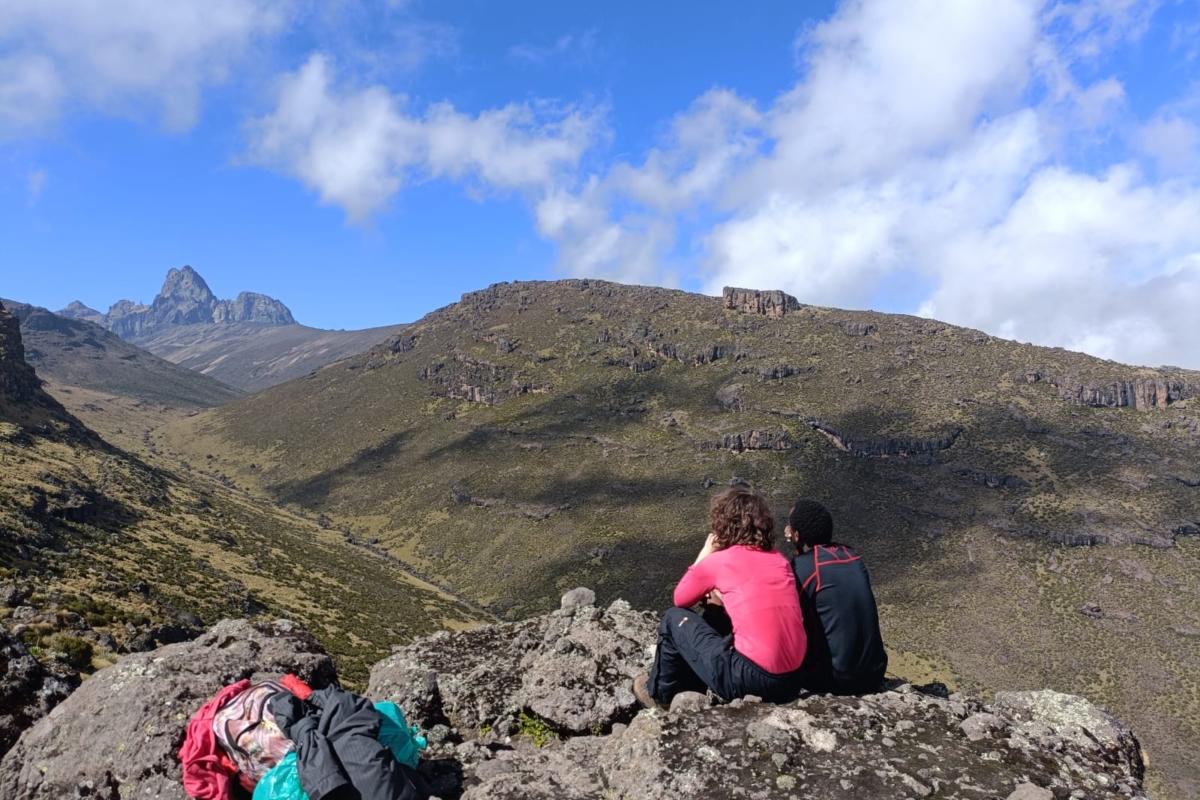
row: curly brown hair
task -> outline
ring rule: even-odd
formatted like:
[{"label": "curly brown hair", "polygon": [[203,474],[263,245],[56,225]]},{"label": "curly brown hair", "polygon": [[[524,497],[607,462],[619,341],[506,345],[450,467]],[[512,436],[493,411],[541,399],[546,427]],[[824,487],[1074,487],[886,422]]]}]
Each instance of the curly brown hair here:
[{"label": "curly brown hair", "polygon": [[774,521],[770,509],[764,497],[746,486],[733,486],[715,496],[710,503],[709,521],[714,537],[714,547],[719,550],[736,545],[742,545],[769,552],[775,548]]}]

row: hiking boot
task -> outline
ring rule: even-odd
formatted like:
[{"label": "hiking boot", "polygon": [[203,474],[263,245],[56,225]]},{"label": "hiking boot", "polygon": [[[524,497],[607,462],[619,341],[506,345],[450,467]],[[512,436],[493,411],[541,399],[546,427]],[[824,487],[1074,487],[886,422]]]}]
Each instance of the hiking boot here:
[{"label": "hiking boot", "polygon": [[657,702],[650,694],[648,687],[648,674],[642,673],[633,678],[633,692],[638,700],[645,708],[666,711],[669,707]]}]

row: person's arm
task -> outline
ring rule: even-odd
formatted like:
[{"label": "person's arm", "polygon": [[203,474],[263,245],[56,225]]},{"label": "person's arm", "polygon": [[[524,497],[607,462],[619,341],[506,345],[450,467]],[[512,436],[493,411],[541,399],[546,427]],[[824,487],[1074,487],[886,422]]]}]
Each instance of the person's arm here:
[{"label": "person's arm", "polygon": [[705,542],[697,557],[693,563],[693,565],[697,565],[715,550],[714,544],[715,542],[715,534],[710,532],[706,538]]},{"label": "person's arm", "polygon": [[689,607],[699,602],[708,592],[716,587],[713,561],[706,557],[713,552],[712,545],[712,536],[710,535],[695,562],[685,573],[675,588],[673,600],[675,605],[681,607]]}]

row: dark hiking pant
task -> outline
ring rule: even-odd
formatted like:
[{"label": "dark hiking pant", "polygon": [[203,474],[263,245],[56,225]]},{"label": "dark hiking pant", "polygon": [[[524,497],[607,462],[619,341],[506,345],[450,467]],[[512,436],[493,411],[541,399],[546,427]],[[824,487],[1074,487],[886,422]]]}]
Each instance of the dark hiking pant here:
[{"label": "dark hiking pant", "polygon": [[879,691],[884,678],[884,671],[850,681],[837,679],[829,672],[816,672],[803,674],[800,679],[803,689],[812,693],[848,696],[857,696],[874,693]]},{"label": "dark hiking pant", "polygon": [[668,704],[675,695],[687,691],[702,693],[709,689],[723,699],[729,700],[753,694],[768,702],[782,703],[797,698],[801,688],[799,671],[778,675],[768,672],[735,650],[733,646],[732,625],[724,608],[708,605],[702,614],[678,607],[669,608],[660,622],[657,651],[649,676],[648,689],[651,696],[660,703]]}]

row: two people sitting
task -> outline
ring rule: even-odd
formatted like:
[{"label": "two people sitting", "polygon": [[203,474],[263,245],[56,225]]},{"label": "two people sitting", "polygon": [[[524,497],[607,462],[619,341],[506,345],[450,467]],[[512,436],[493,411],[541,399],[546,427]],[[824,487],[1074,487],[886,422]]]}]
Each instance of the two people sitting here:
[{"label": "two people sitting", "polygon": [[[747,486],[738,484],[713,497],[709,512],[710,532],[694,564],[686,572],[674,591],[674,605],[660,622],[657,652],[650,672],[634,679],[634,693],[645,707],[666,707],[679,692],[711,690],[726,700],[753,694],[769,702],[788,702],[804,691],[860,693],[876,689],[888,664],[879,630],[875,602],[862,559],[850,548],[832,543],[832,517],[819,503],[802,499],[793,507],[784,535],[797,546],[797,556],[791,561],[775,548],[774,521],[766,500]],[[703,601],[702,613],[689,608]]]}]

